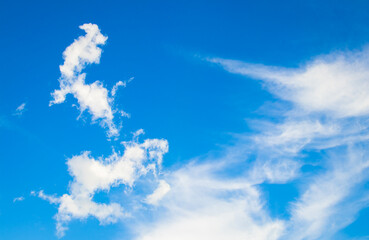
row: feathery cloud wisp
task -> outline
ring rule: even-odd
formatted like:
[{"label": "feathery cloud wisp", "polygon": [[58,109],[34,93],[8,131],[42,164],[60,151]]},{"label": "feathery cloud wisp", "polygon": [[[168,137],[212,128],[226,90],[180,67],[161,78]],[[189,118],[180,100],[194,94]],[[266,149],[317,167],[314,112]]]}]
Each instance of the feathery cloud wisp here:
[{"label": "feathery cloud wisp", "polygon": [[[367,205],[368,192],[360,190],[360,184],[364,181],[368,181],[369,163],[369,155],[366,150],[350,148],[346,153],[340,153],[340,156],[334,156],[329,159],[331,166],[325,173],[316,175],[308,184],[307,188],[296,202],[293,202],[292,207],[291,218],[289,222],[288,234],[285,239],[297,240],[308,239],[329,239],[339,230],[354,221],[358,211]],[[359,196],[356,191],[360,192]]]},{"label": "feathery cloud wisp", "polygon": [[[268,90],[281,100],[292,103],[283,113],[282,121],[261,122],[262,127],[260,133],[251,137],[255,149],[263,155],[257,159],[254,170],[250,172],[255,176],[263,176],[262,171],[267,176],[276,171],[275,168],[262,169],[270,161],[283,163],[298,161],[298,167],[304,165],[302,152],[310,149],[323,150],[338,153],[343,148],[350,148],[345,158],[329,159],[331,165],[322,167],[326,169],[325,173],[314,176],[304,181],[307,185],[301,196],[292,205],[291,217],[286,223],[286,229],[281,239],[319,239],[323,237],[330,237],[353,221],[356,213],[368,203],[368,199],[364,197],[368,192],[355,193],[353,189],[359,189],[360,184],[368,180],[365,175],[368,169],[368,162],[369,154],[354,146],[358,143],[363,144],[367,143],[369,124],[365,119],[369,114],[369,48],[355,52],[337,52],[324,56],[320,56],[311,62],[295,69],[246,63],[240,61],[217,58],[207,59],[211,62],[218,64],[228,71],[262,81]],[[351,203],[360,202],[353,207],[346,203],[348,198]],[[345,214],[341,214],[341,209],[345,209]]]},{"label": "feathery cloud wisp", "polygon": [[23,114],[26,110],[26,103],[22,103],[21,105],[17,107],[14,113],[14,115],[20,116],[23,115]]},{"label": "feathery cloud wisp", "polygon": [[13,199],[13,203],[23,201],[26,199],[22,196],[18,197],[17,197]]},{"label": "feathery cloud wisp", "polygon": [[216,58],[207,59],[211,62],[219,64],[226,70],[230,72],[243,75],[263,81],[271,92],[280,98],[284,100],[290,101],[306,112],[317,112],[331,114],[338,118],[347,117],[359,117],[369,114],[369,84],[368,80],[369,74],[369,47],[363,50],[354,52],[338,52],[318,57],[314,60],[299,68],[295,69],[246,63],[235,60]]},{"label": "feathery cloud wisp", "polygon": [[207,164],[190,164],[179,169],[171,173],[166,179],[171,186],[171,190],[162,201],[158,202],[159,212],[159,218],[154,224],[144,224],[140,222],[134,224],[138,235],[136,240],[168,240],[172,239],[183,240],[191,239],[196,240],[210,239],[219,240],[231,239],[238,240],[246,239],[265,240],[276,240],[282,235],[284,227],[284,221],[271,218],[265,210],[261,194],[258,188],[243,179],[223,178],[216,174],[220,167],[215,164],[209,163]]},{"label": "feathery cloud wisp", "polygon": [[169,184],[165,181],[164,180],[160,180],[158,186],[153,193],[147,196],[145,202],[149,204],[156,205],[157,205],[160,200],[169,192],[171,188]]}]

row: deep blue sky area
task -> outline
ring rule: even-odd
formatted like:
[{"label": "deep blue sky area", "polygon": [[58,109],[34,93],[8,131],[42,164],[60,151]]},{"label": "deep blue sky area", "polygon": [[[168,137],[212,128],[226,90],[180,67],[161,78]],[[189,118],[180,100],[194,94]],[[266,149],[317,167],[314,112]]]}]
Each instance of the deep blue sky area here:
[{"label": "deep blue sky area", "polygon": [[[71,178],[67,172],[66,159],[87,150],[97,157],[110,155],[113,147],[117,151],[123,151],[119,142],[130,140],[133,132],[141,128],[145,130],[145,138],[163,138],[169,141],[169,152],[165,155],[163,165],[169,169],[211,152],[217,152],[234,141],[233,134],[250,133],[250,127],[245,120],[258,117],[258,110],[266,102],[276,102],[275,96],[271,95],[259,81],[251,81],[247,77],[231,74],[203,60],[209,57],[218,57],[262,64],[295,68],[319,55],[362,48],[369,42],[369,1],[344,1],[272,1],[108,1],[12,1],[0,0],[0,168],[0,239],[56,239],[54,217],[57,207],[29,194],[32,190],[43,190],[47,193],[61,195],[65,193]],[[77,102],[72,96],[67,96],[66,103],[49,106],[52,92],[59,87],[59,65],[63,64],[62,52],[83,32],[77,27],[85,23],[93,23],[98,25],[104,35],[109,36],[99,63],[86,66],[86,83],[100,80],[107,89],[111,89],[117,81],[135,78],[124,88],[119,89],[114,106],[131,114],[131,118],[122,118],[123,127],[118,141],[108,141],[104,130],[97,124],[90,124],[91,116],[86,112],[77,120],[79,113],[77,108],[71,106]],[[124,234],[126,226],[124,221],[102,227],[97,220],[89,217],[86,221],[73,220],[64,239],[115,239]],[[283,218],[288,217],[288,202],[297,199],[299,180],[289,185],[262,185],[271,215]],[[361,211],[357,221],[342,231],[341,235],[350,238],[368,236],[369,213],[367,209]],[[16,108],[26,102],[25,112],[20,116],[15,115]],[[26,200],[13,202],[13,198],[24,196]]]}]

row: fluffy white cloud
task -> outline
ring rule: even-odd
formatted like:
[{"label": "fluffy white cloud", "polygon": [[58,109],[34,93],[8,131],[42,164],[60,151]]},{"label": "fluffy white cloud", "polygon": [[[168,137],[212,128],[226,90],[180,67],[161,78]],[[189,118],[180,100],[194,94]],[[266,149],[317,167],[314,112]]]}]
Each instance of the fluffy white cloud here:
[{"label": "fluffy white cloud", "polygon": [[43,191],[39,192],[39,197],[59,206],[58,211],[55,217],[57,221],[57,232],[60,237],[64,235],[67,223],[73,219],[84,219],[90,216],[97,218],[102,224],[114,223],[125,215],[123,209],[119,203],[114,203],[106,204],[94,202],[93,198],[95,194],[100,191],[109,191],[111,187],[115,187],[122,185],[133,187],[134,182],[141,176],[151,172],[156,173],[161,164],[163,155],[168,151],[168,144],[166,140],[154,139],[146,139],[142,144],[135,141],[125,142],[125,150],[123,156],[115,152],[107,158],[94,159],[88,151],[68,159],[67,163],[70,175],[74,178],[69,187],[69,194],[65,194],[60,197],[50,196],[43,193]]},{"label": "fluffy white cloud", "polygon": [[81,113],[83,113],[86,109],[92,116],[92,121],[99,121],[102,126],[108,129],[108,136],[116,136],[119,134],[119,130],[113,120],[115,111],[112,107],[114,96],[119,85],[123,85],[123,82],[118,82],[111,93],[104,87],[102,83],[98,81],[88,84],[85,82],[86,74],[81,72],[86,66],[86,65],[100,62],[102,50],[99,46],[105,44],[107,37],[101,34],[100,30],[96,24],[85,24],[79,27],[86,32],[86,36],[81,36],[77,39],[63,52],[64,64],[60,66],[61,76],[59,80],[60,84],[60,89],[56,90],[52,93],[53,99],[49,105],[63,103],[65,100],[67,94],[71,94],[77,99]]}]

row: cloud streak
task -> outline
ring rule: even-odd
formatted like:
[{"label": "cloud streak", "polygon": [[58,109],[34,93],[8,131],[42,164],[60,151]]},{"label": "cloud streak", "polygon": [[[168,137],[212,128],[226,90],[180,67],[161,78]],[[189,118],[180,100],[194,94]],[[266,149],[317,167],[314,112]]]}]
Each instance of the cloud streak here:
[{"label": "cloud streak", "polygon": [[265,210],[260,191],[256,187],[241,179],[223,178],[217,174],[220,168],[210,163],[208,164],[189,164],[172,173],[166,178],[172,189],[158,205],[159,209],[159,218],[154,224],[142,224],[142,222],[135,223],[135,227],[137,234],[136,240],[163,240],[176,239],[180,240],[191,239],[197,240],[210,239],[219,240],[232,239],[239,240],[244,239],[267,240],[273,240],[277,239],[282,235],[284,227],[284,222],[280,220],[271,218]]},{"label": "cloud streak", "polygon": [[365,50],[352,52],[337,52],[327,55],[319,56],[312,61],[296,69],[247,63],[235,60],[216,58],[211,58],[207,60],[220,65],[226,70],[230,72],[243,75],[263,81],[269,90],[281,99],[289,101],[293,103],[306,112],[314,112],[331,114],[338,118],[347,117],[359,117],[369,114],[369,85],[368,81],[369,71],[369,48],[363,49]]},{"label": "cloud streak", "polygon": [[23,114],[26,110],[26,103],[22,103],[21,105],[17,107],[14,113],[14,115],[19,116],[23,115]]},{"label": "cloud streak", "polygon": [[17,197],[13,199],[13,203],[24,201],[26,199],[22,196],[18,197]]}]

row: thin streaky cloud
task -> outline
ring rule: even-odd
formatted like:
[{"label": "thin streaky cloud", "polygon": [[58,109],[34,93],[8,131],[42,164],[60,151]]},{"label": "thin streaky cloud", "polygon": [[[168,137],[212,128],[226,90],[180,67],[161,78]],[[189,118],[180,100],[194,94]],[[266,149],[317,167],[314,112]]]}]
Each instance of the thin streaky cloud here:
[{"label": "thin streaky cloud", "polygon": [[154,192],[146,197],[145,202],[152,205],[157,205],[159,202],[171,189],[170,185],[165,181],[160,179],[158,187],[156,188]]},{"label": "thin streaky cloud", "polygon": [[211,58],[207,61],[218,64],[228,71],[234,73],[239,74],[263,81],[271,92],[283,100],[291,101],[305,112],[314,113],[326,113],[338,118],[367,116],[369,113],[369,84],[367,80],[369,75],[369,48],[367,47],[360,51],[350,52],[335,52],[328,55],[322,55],[307,63],[299,68],[287,68],[275,66],[268,66],[260,64],[245,63],[241,61],[217,58]]},{"label": "thin streaky cloud", "polygon": [[26,104],[25,102],[23,103],[17,107],[13,115],[19,116],[23,115],[23,113],[27,110],[26,108]]},{"label": "thin streaky cloud", "polygon": [[19,197],[17,197],[13,199],[13,203],[20,202],[25,200],[25,197],[21,196]]},{"label": "thin streaky cloud", "polygon": [[[244,179],[236,179],[221,177],[218,170],[217,164],[208,163],[210,164],[190,164],[170,173],[165,180],[170,184],[171,189],[164,198],[157,204],[158,210],[158,220],[153,223],[137,222],[134,227],[137,234],[136,240],[165,240],[176,239],[180,240],[191,239],[197,240],[210,239],[219,240],[232,239],[239,240],[246,239],[269,240],[277,240],[283,233],[285,225],[283,220],[275,219],[271,218],[265,208],[262,194],[258,188]],[[225,158],[222,164],[227,164]]]}]

